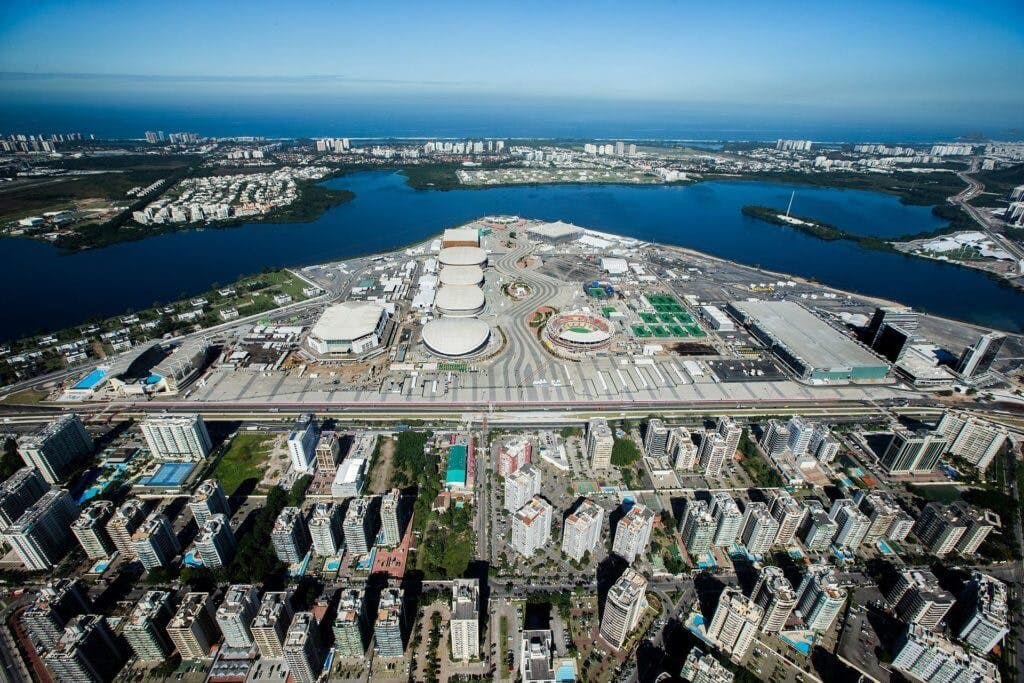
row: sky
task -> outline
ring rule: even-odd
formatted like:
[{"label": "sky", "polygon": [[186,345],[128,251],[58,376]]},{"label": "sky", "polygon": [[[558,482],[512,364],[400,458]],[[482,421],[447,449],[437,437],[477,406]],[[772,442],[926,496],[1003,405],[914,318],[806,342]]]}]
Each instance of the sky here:
[{"label": "sky", "polygon": [[686,112],[837,116],[874,121],[893,119],[1024,128],[1024,3],[1020,2],[726,2],[395,2],[347,3],[325,2],[135,2],[4,0],[0,4],[0,100],[0,108],[81,103],[264,103],[315,100],[330,102],[449,102],[468,106],[509,101],[605,102],[625,107],[651,106]]}]

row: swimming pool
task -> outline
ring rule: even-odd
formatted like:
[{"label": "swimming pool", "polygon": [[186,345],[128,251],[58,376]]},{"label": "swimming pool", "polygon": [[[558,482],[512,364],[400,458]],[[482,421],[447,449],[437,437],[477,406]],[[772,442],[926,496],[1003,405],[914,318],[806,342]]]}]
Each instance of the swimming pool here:
[{"label": "swimming pool", "polygon": [[109,371],[104,368],[95,368],[72,387],[74,389],[83,390],[92,389],[99,385],[104,379]]},{"label": "swimming pool", "polygon": [[183,561],[183,565],[190,567],[201,567],[205,565],[202,560],[196,557],[194,552],[190,551],[184,556]]},{"label": "swimming pool", "polygon": [[570,683],[576,681],[576,672],[575,667],[572,662],[563,662],[558,668],[555,675],[555,680],[559,683]]},{"label": "swimming pool", "polygon": [[154,474],[142,480],[143,485],[158,487],[170,487],[179,486],[189,475],[195,467],[194,463],[182,462],[168,462],[160,465]]},{"label": "swimming pool", "polygon": [[879,540],[876,544],[880,552],[885,555],[891,555],[896,553],[888,544],[885,540]]}]

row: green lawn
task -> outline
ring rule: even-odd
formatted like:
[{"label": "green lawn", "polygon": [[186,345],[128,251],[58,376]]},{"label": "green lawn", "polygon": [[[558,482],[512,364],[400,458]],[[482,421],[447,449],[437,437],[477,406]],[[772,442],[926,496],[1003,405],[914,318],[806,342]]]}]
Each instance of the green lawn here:
[{"label": "green lawn", "polygon": [[914,494],[918,495],[927,500],[947,504],[961,498],[961,491],[956,485],[928,485],[926,486],[913,486],[912,490]]},{"label": "green lawn", "polygon": [[223,455],[213,473],[213,477],[218,479],[227,495],[232,495],[246,480],[255,479],[257,483],[261,479],[266,468],[265,463],[269,454],[271,443],[275,437],[265,434],[239,434],[234,438],[227,452]]}]

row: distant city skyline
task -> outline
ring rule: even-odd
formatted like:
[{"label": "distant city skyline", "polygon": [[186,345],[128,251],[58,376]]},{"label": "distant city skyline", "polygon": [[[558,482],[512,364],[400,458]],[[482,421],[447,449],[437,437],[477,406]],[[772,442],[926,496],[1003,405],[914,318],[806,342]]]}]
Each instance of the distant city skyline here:
[{"label": "distant city skyline", "polygon": [[70,3],[13,1],[0,8],[0,93],[10,110],[21,105],[35,111],[46,105],[108,105],[113,100],[120,106],[195,105],[207,108],[231,103],[259,107],[311,101],[349,106],[391,103],[398,108],[428,105],[501,110],[503,102],[518,105],[520,118],[530,116],[528,103],[537,103],[542,111],[573,106],[648,109],[658,115],[752,117],[761,109],[770,120],[821,121],[830,118],[883,125],[913,122],[959,126],[1024,127],[1024,93],[1019,86],[1019,69],[1024,60],[1024,8],[1018,3],[993,3],[971,8],[952,2],[884,4],[876,1],[838,7],[728,3],[707,8],[669,3],[563,5],[526,3],[501,8],[460,2],[443,4],[387,3],[341,7],[326,3],[304,3],[285,12],[277,4],[250,2],[245,9],[196,3]]}]

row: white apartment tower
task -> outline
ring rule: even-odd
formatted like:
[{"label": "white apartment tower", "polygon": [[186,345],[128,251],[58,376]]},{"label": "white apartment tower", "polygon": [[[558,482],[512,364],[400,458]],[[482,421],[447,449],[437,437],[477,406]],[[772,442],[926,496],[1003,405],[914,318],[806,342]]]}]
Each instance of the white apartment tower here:
[{"label": "white apartment tower", "polygon": [[309,525],[309,529],[313,550],[321,557],[333,557],[337,555],[343,539],[342,523],[343,523],[340,507],[332,503],[319,502],[314,505]]},{"label": "white apartment tower", "polygon": [[376,537],[377,529],[377,518],[373,498],[364,496],[351,500],[343,522],[343,530],[346,548],[350,553],[363,554],[368,553]]},{"label": "white apartment tower", "polygon": [[311,545],[311,541],[306,523],[300,509],[295,507],[285,507],[275,521],[271,536],[271,540],[278,558],[286,564],[294,564],[303,559]]},{"label": "white apartment tower", "polygon": [[190,592],[185,595],[182,603],[168,625],[167,632],[182,658],[186,660],[197,660],[207,658],[212,647],[217,641],[219,634],[214,619],[209,593]]},{"label": "white apartment tower", "polygon": [[600,626],[600,635],[608,644],[617,649],[621,648],[637,625],[647,605],[646,596],[647,580],[632,568],[628,568],[608,591]]},{"label": "white apartment tower", "polygon": [[27,570],[42,571],[53,569],[67,553],[73,542],[71,527],[79,514],[79,510],[68,491],[61,489],[51,489],[29,507],[3,534],[3,538],[16,553]]},{"label": "white apartment tower", "polygon": [[96,500],[85,507],[72,526],[72,531],[88,557],[92,559],[101,559],[109,557],[114,553],[116,549],[105,527],[114,512],[114,505],[111,501],[103,500]]},{"label": "white apartment tower", "polygon": [[725,461],[727,453],[727,440],[718,433],[704,432],[697,455],[699,464],[703,470],[704,474],[709,477],[720,477],[722,467]]},{"label": "white apartment tower", "polygon": [[669,430],[661,419],[652,418],[647,422],[644,440],[644,447],[646,452],[649,457],[663,457],[668,454],[669,434]]},{"label": "white apartment tower", "polygon": [[202,416],[198,414],[178,415],[165,414],[148,418],[141,424],[141,430],[153,456],[159,459],[178,459],[199,460],[205,458],[213,447]]},{"label": "white apartment tower", "polygon": [[539,496],[535,496],[532,500],[519,509],[512,518],[511,544],[513,549],[526,557],[532,556],[535,551],[546,545],[550,538],[550,531],[553,513],[553,508],[548,502]]},{"label": "white apartment tower", "polygon": [[715,520],[715,533],[713,545],[717,547],[731,546],[738,538],[743,520],[743,516],[735,500],[726,491],[717,492],[712,496],[711,513]]},{"label": "white apartment tower", "polygon": [[806,512],[803,506],[797,501],[784,489],[779,489],[772,500],[769,510],[779,527],[775,543],[781,546],[788,546],[792,544]]},{"label": "white apartment tower", "polygon": [[626,514],[619,522],[615,530],[612,551],[624,559],[631,565],[638,556],[646,552],[653,527],[655,514],[650,508],[641,504],[634,504]]},{"label": "white apartment tower", "polygon": [[216,622],[224,636],[224,642],[227,647],[246,649],[253,647],[253,638],[251,626],[260,606],[260,600],[259,591],[256,586],[248,584],[235,584],[228,587],[223,600],[216,612]]},{"label": "white apartment tower", "polygon": [[480,596],[479,583],[477,579],[454,579],[452,586],[451,613],[449,632],[452,660],[463,661],[479,658],[480,654],[479,633]]},{"label": "white apartment tower", "polygon": [[314,471],[316,462],[316,448],[319,437],[319,431],[315,417],[311,414],[303,414],[295,422],[287,440],[289,455],[293,467],[297,472],[305,473]]},{"label": "white apartment tower", "polygon": [[591,499],[586,499],[565,519],[562,538],[562,551],[575,562],[580,562],[586,552],[593,552],[600,540],[603,522],[604,510]]},{"label": "white apartment tower", "polygon": [[318,635],[319,625],[312,612],[305,611],[296,613],[286,634],[284,646],[284,657],[287,664],[289,677],[297,683],[316,683],[321,673],[323,663],[320,653],[320,644]]},{"label": "white apartment tower", "polygon": [[671,430],[668,449],[670,455],[674,458],[673,467],[678,470],[691,471],[693,470],[697,461],[697,454],[698,450],[693,441],[691,432],[687,429],[683,427],[677,427]]},{"label": "white apartment tower", "polygon": [[586,453],[592,469],[606,469],[611,467],[611,456],[614,445],[613,433],[606,420],[598,418],[594,418],[588,422],[586,438]]},{"label": "white apartment tower", "polygon": [[237,550],[237,542],[226,515],[218,513],[211,516],[203,525],[196,539],[195,544],[205,566],[212,568],[222,567],[231,562]]},{"label": "white apartment tower", "polygon": [[802,614],[806,629],[821,632],[826,631],[830,628],[846,600],[846,591],[840,587],[833,568],[826,565],[815,565],[810,567],[804,577],[798,590],[797,610]]},{"label": "white apartment tower", "polygon": [[752,592],[751,596],[754,601],[764,612],[764,616],[760,624],[760,630],[767,632],[779,632],[784,628],[797,603],[797,595],[791,584],[780,568],[773,566],[765,566],[761,571],[757,582]]},{"label": "white apartment tower", "polygon": [[91,454],[93,449],[93,441],[77,414],[70,413],[62,416],[29,436],[22,437],[18,442],[18,451],[26,464],[37,469],[45,480],[51,484],[58,484],[71,473],[76,463]]},{"label": "white apartment tower", "polygon": [[539,495],[541,490],[541,470],[528,462],[505,478],[504,507],[509,513],[514,513],[535,496]]},{"label": "white apartment tower", "polygon": [[380,511],[382,534],[382,540],[381,544],[385,547],[397,547],[401,542],[404,531],[404,521],[402,508],[401,491],[396,488],[383,495],[381,501]]},{"label": "white apartment tower", "polygon": [[199,528],[201,528],[210,517],[216,514],[221,514],[230,517],[231,511],[227,498],[219,481],[215,479],[207,479],[200,484],[190,498],[188,505]]},{"label": "white apartment tower", "polygon": [[252,636],[261,657],[265,659],[284,659],[284,640],[292,619],[291,595],[287,592],[275,592],[271,591],[264,594],[255,618],[251,624]]},{"label": "white apartment tower", "polygon": [[741,530],[740,539],[751,555],[765,555],[774,543],[779,529],[779,524],[769,511],[766,505],[760,502],[750,502],[745,509]]},{"label": "white apartment tower", "polygon": [[168,591],[147,591],[134,607],[122,630],[122,634],[140,663],[154,663],[164,661],[172,652],[172,645],[167,634],[167,626],[172,616],[171,595]]},{"label": "white apartment tower", "polygon": [[716,529],[715,520],[706,501],[694,499],[690,499],[687,503],[680,529],[681,536],[686,547],[691,556],[701,555],[710,551],[713,543]]},{"label": "white apartment tower", "polygon": [[740,662],[748,651],[756,636],[760,624],[764,618],[763,610],[751,599],[744,596],[737,588],[727,587],[720,596],[716,610],[707,631],[708,638],[717,644],[724,652],[729,653],[734,662]]}]

